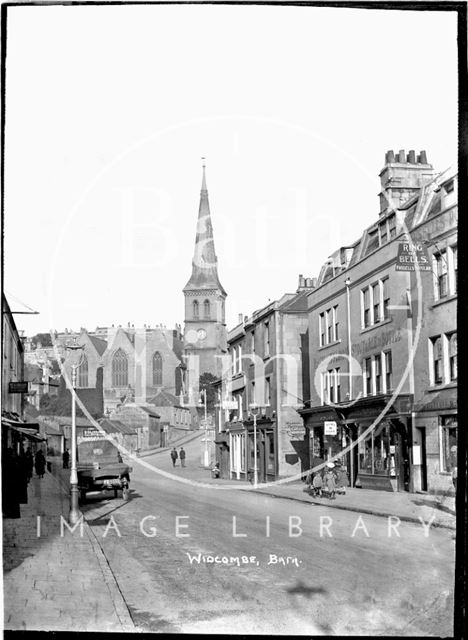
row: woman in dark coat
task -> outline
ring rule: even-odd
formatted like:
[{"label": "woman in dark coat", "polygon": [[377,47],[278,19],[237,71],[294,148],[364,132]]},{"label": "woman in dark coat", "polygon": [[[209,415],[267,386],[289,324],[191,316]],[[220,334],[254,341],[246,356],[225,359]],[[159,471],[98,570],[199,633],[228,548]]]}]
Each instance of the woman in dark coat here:
[{"label": "woman in dark coat", "polygon": [[2,456],[2,513],[5,518],[21,518],[18,490],[19,473],[17,457],[12,448],[8,448]]},{"label": "woman in dark coat", "polygon": [[38,477],[43,478],[45,470],[45,467],[46,463],[45,458],[41,450],[40,450],[36,453],[35,460],[35,467],[36,473]]},{"label": "woman in dark coat", "polygon": [[29,472],[28,461],[26,456],[23,450],[18,458],[18,470],[19,474],[18,487],[19,502],[22,504],[27,504],[28,500],[28,495],[27,488],[29,480],[28,474]]}]

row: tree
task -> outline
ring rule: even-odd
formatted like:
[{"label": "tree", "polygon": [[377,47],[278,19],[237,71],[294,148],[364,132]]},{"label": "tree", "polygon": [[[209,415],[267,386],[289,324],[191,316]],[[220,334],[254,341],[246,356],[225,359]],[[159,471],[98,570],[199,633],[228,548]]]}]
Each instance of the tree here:
[{"label": "tree", "polygon": [[210,413],[214,413],[216,401],[216,393],[214,388],[213,383],[217,381],[217,377],[212,374],[208,372],[204,372],[206,373],[201,374],[199,380],[199,387],[200,391],[206,390],[207,404],[207,411]]},{"label": "tree", "polygon": [[52,341],[50,333],[39,333],[34,336],[33,336],[31,340],[35,347],[36,345],[37,347],[37,343],[41,343],[42,347],[52,347]]}]

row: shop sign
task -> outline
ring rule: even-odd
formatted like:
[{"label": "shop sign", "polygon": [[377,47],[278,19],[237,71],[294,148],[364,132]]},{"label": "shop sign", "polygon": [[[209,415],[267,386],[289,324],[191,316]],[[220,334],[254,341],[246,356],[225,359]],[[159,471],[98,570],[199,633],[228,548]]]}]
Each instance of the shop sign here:
[{"label": "shop sign", "polygon": [[432,271],[431,266],[426,246],[422,242],[418,243],[406,242],[399,242],[396,266],[396,271],[415,271],[417,266],[419,271]]},{"label": "shop sign", "polygon": [[413,445],[413,464],[416,465],[421,465],[421,447],[418,445]]},{"label": "shop sign", "polygon": [[224,400],[222,403],[222,407],[224,410],[228,410],[230,411],[238,409],[238,402],[234,400]]},{"label": "shop sign", "polygon": [[27,394],[29,390],[29,385],[28,381],[11,381],[13,382],[9,382],[9,393],[22,393]]},{"label": "shop sign", "polygon": [[337,433],[337,425],[336,421],[325,421],[324,424],[324,435],[336,435]]},{"label": "shop sign", "polygon": [[299,423],[287,423],[286,429],[288,436],[292,439],[303,439],[305,435],[305,428],[303,424]]}]

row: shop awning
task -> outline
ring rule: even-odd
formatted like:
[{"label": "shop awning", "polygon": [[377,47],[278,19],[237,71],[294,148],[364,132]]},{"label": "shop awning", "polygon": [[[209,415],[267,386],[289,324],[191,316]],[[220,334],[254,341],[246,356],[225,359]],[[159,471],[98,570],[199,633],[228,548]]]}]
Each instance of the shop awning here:
[{"label": "shop awning", "polygon": [[9,426],[11,429],[22,434],[32,441],[36,441],[42,442],[46,440],[46,438],[38,433],[35,429],[31,429],[24,427]]}]

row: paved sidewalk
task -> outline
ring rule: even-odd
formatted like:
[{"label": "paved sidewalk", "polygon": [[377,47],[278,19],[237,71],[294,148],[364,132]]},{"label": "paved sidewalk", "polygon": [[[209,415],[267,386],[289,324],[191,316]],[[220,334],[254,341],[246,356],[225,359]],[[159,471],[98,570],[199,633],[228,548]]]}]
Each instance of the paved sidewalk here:
[{"label": "paved sidewalk", "polygon": [[[240,489],[249,490],[279,498],[326,506],[331,508],[351,511],[362,514],[369,514],[383,517],[398,516],[401,520],[421,524],[420,517],[427,523],[432,520],[431,526],[447,528],[455,530],[455,497],[422,493],[392,492],[352,488],[347,488],[345,495],[337,495],[335,499],[331,500],[325,497],[319,498],[312,497],[303,481],[295,481],[282,484],[278,483],[265,487],[261,482],[255,490],[251,482],[211,478],[211,471],[202,467],[197,460],[188,458],[186,467],[182,468],[179,461],[174,469],[169,459],[161,458],[156,455],[151,459],[147,460],[150,464],[187,479],[208,484],[227,484]],[[192,446],[186,449],[191,454]],[[195,442],[193,449],[197,453]]]},{"label": "paved sidewalk", "polygon": [[[83,523],[83,534],[81,538],[79,527],[72,533],[64,526],[64,533],[62,538],[60,516],[68,519],[69,503],[68,496],[50,473],[46,473],[43,479],[33,478],[28,487],[28,505],[21,505],[21,519],[3,519],[4,609],[4,628],[8,630],[30,630],[135,631],[130,615],[105,558],[87,523]],[[38,537],[38,520],[42,529]]]},{"label": "paved sidewalk", "polygon": [[296,500],[312,504],[318,504],[333,508],[356,512],[362,514],[370,514],[384,517],[397,516],[403,521],[421,523],[420,517],[427,523],[432,520],[431,526],[456,530],[455,507],[455,498],[450,496],[401,492],[392,492],[351,488],[347,488],[345,495],[337,495],[334,500],[324,497],[320,498],[311,496],[304,483],[300,481],[292,483],[263,488],[259,484],[257,492],[281,498]]}]

